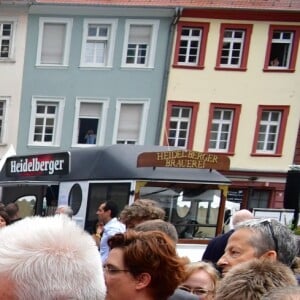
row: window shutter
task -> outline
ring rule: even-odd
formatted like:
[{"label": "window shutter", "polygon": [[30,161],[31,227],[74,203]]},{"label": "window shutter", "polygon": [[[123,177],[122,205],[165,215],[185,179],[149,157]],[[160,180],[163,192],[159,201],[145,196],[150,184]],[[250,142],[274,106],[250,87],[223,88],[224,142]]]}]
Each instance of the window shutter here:
[{"label": "window shutter", "polygon": [[143,107],[143,105],[139,104],[122,104],[121,107],[119,122],[118,135],[118,140],[134,140],[138,141],[142,115]]},{"label": "window shutter", "polygon": [[41,56],[41,63],[46,64],[63,64],[65,44],[66,30],[66,24],[57,24],[45,23],[44,25],[43,38]]},{"label": "window shutter", "polygon": [[133,25],[130,27],[129,44],[150,44],[151,34],[151,26],[146,26],[138,25],[140,26],[134,25]]},{"label": "window shutter", "polygon": [[80,105],[80,116],[83,117],[97,117],[97,118],[101,116],[101,104],[97,103],[86,103],[82,102]]}]

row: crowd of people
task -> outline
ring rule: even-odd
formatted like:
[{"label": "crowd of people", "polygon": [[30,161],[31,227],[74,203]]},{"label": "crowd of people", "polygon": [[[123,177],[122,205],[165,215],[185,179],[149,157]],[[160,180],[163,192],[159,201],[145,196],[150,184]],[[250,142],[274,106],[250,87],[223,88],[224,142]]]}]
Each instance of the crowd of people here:
[{"label": "crowd of people", "polygon": [[54,216],[19,218],[17,205],[13,203],[0,207],[0,300],[63,300],[67,299],[82,300],[120,300],[124,299],[137,300],[266,300],[277,299],[300,300],[299,271],[299,240],[286,226],[273,219],[257,219],[247,210],[240,210],[232,216],[233,229],[211,240],[203,256],[196,262],[192,262],[186,257],[180,257],[176,250],[178,235],[175,226],[165,220],[165,212],[155,201],[147,199],[138,199],[131,205],[126,206],[122,211],[114,201],[102,201],[97,211],[98,220],[94,234],[87,233],[72,220],[73,212],[69,206],[58,207]]}]

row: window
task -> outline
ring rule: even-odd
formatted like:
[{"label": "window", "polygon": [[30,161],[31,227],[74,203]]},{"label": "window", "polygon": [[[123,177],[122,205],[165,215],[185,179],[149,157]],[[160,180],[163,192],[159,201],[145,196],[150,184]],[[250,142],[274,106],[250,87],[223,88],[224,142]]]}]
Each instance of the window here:
[{"label": "window", "polygon": [[205,151],[214,152],[220,152],[232,154],[234,153],[239,119],[241,109],[241,105],[229,104],[220,104],[212,103],[210,107],[208,126],[208,129],[206,139]]},{"label": "window", "polygon": [[64,98],[44,98],[41,97],[37,98],[33,98],[32,103],[31,119],[30,128],[29,144],[36,145],[54,146],[58,146],[61,135],[62,116],[64,107]]},{"label": "window", "polygon": [[299,41],[299,35],[300,29],[299,27],[285,26],[270,26],[266,58],[265,63],[264,70],[273,71],[286,71],[288,70],[293,71],[295,68],[298,47]]},{"label": "window", "polygon": [[198,103],[182,102],[173,101],[169,101],[168,103],[166,121],[166,128],[164,141],[164,145],[174,146],[181,147],[187,149],[193,149],[193,144],[195,131],[197,112],[198,114]]},{"label": "window", "polygon": [[177,29],[177,36],[175,52],[174,61],[174,67],[189,67],[204,68],[205,49],[206,47],[209,24],[207,23],[179,22]]},{"label": "window", "polygon": [[142,101],[136,101],[118,100],[117,103],[116,113],[115,130],[113,139],[113,143],[122,144],[142,144],[144,143],[148,112],[149,110],[149,101],[146,100]]},{"label": "window", "polygon": [[287,117],[289,112],[289,106],[259,106],[258,111],[258,116],[255,134],[254,143],[252,151],[252,155],[281,155],[283,144],[284,135],[287,121]]},{"label": "window", "polygon": [[81,66],[88,67],[112,67],[113,51],[117,24],[117,20],[109,19],[85,19],[84,24],[83,40],[82,45]]},{"label": "window", "polygon": [[0,60],[3,60],[12,59],[13,55],[14,36],[15,32],[16,21],[1,21],[0,19]]},{"label": "window", "polygon": [[247,207],[248,209],[259,208],[268,208],[269,206],[269,201],[271,197],[271,192],[267,190],[261,190],[250,188],[248,199],[248,203]]},{"label": "window", "polygon": [[123,60],[122,67],[129,67],[154,68],[154,61],[156,45],[157,37],[158,33],[159,21],[151,20],[127,20],[125,27],[125,36],[123,54]]},{"label": "window", "polygon": [[252,25],[238,24],[221,24],[220,35],[218,54],[216,69],[246,70],[248,55],[249,50],[250,38],[252,31]]},{"label": "window", "polygon": [[105,129],[106,120],[108,105],[108,100],[95,99],[77,98],[76,103],[75,119],[74,128],[73,141],[73,145],[87,145],[96,145],[103,144],[104,133]]},{"label": "window", "polygon": [[72,19],[58,18],[40,18],[39,29],[38,49],[37,56],[37,65],[46,66],[67,66],[68,64],[70,45],[72,25]]},{"label": "window", "polygon": [[0,97],[0,144],[3,144],[4,142],[4,137],[6,121],[6,113],[8,98],[4,97]]}]

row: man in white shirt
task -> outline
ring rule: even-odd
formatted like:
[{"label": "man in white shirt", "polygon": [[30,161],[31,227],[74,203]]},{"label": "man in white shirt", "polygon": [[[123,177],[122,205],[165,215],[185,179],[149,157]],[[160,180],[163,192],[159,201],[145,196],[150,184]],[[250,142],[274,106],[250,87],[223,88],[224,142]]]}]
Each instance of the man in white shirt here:
[{"label": "man in white shirt", "polygon": [[97,212],[99,223],[104,224],[102,233],[100,234],[101,238],[99,248],[100,253],[102,262],[104,263],[108,256],[109,250],[110,250],[107,242],[109,238],[117,233],[121,233],[125,232],[126,228],[124,224],[120,222],[117,218],[119,209],[116,203],[112,201],[107,201],[99,205]]}]

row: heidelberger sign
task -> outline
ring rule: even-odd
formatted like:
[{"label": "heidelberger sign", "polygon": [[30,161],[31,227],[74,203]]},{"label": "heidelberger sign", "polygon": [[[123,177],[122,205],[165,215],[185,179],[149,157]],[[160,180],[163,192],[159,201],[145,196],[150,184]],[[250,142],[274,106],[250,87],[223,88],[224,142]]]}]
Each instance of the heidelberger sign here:
[{"label": "heidelberger sign", "polygon": [[18,177],[23,176],[27,177],[34,176],[60,175],[64,175],[70,173],[70,154],[67,152],[63,152],[61,153],[57,153],[37,155],[25,156],[15,157],[11,157],[7,158],[6,163],[6,177]]},{"label": "heidelberger sign", "polygon": [[230,164],[229,157],[223,155],[219,155],[194,151],[174,150],[176,151],[150,152],[146,152],[142,153],[138,156],[137,163],[137,167],[159,167],[182,168],[187,168],[208,169],[225,170],[229,170]]}]

